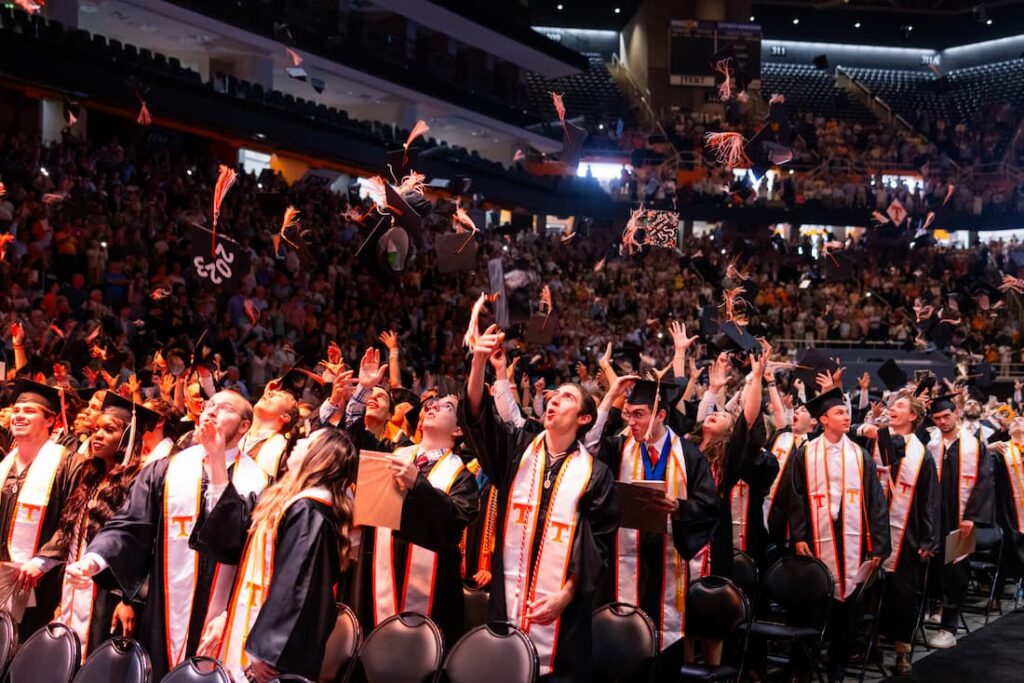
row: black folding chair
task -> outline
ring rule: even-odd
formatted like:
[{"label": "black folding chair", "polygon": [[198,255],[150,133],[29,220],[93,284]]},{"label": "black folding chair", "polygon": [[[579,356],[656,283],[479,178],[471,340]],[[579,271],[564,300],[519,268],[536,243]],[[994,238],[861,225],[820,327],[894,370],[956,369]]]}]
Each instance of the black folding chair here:
[{"label": "black folding chair", "polygon": [[184,661],[175,667],[162,679],[159,683],[232,683],[230,676],[218,661],[209,657],[195,656]]},{"label": "black folding chair", "polygon": [[[687,593],[686,608],[686,637],[701,640],[716,640],[727,644],[739,633],[749,634],[748,626],[751,609],[747,596],[734,582],[722,577],[708,576],[699,578],[690,583]],[[680,674],[682,680],[708,681],[739,680],[746,654],[746,637],[740,649],[737,665],[700,663],[683,664]]]},{"label": "black folding chair", "polygon": [[284,674],[271,680],[270,683],[316,683],[303,676],[295,674]]},{"label": "black folding chair", "polygon": [[[1002,614],[1001,600],[996,601],[1001,574],[1004,544],[1002,527],[979,527],[975,528],[976,548],[968,560],[972,575],[983,574],[991,581],[983,609],[979,610],[971,607],[970,611],[984,615],[986,626],[989,622],[993,602],[997,602],[998,613]],[[986,595],[975,579],[978,589],[977,594]],[[964,628],[969,632],[965,620],[963,620]],[[961,609],[961,618],[965,608]]]},{"label": "black folding chair", "polygon": [[[884,600],[884,591],[885,571],[881,564],[857,588],[847,600],[854,604],[859,604],[865,607],[862,620],[863,632],[867,634],[867,642],[863,654],[858,679],[859,683],[863,683],[867,669],[870,665],[873,652],[880,647],[878,642],[879,634],[880,617]],[[888,674],[879,662],[877,667],[880,674],[884,677]]]},{"label": "black folding chair", "polygon": [[354,612],[346,605],[338,603],[338,614],[336,618],[335,625],[326,643],[324,659],[321,667],[320,681],[327,683],[334,683],[341,680],[353,662],[362,642],[362,633],[360,624]]},{"label": "black folding chair", "polygon": [[452,647],[436,679],[437,683],[476,683],[482,681],[489,683],[534,683],[538,675],[539,661],[535,646],[522,631],[509,622],[490,622],[470,630]]},{"label": "black folding chair", "polygon": [[[788,556],[779,559],[765,572],[762,588],[766,602],[765,607],[760,608],[749,628],[751,636],[769,641],[786,642],[793,648],[801,648],[820,680],[820,655],[823,645],[835,589],[834,579],[826,565],[816,558],[805,556]],[[770,654],[768,661],[774,664],[791,665],[791,657]]]},{"label": "black folding chair", "polygon": [[465,611],[465,623],[467,631],[487,623],[487,619],[489,595],[485,589],[468,587],[464,585],[463,587]]},{"label": "black folding chair", "polygon": [[595,610],[592,619],[592,670],[596,681],[616,681],[629,679],[649,665],[658,652],[658,640],[656,628],[649,616],[637,607],[626,603],[611,603]]},{"label": "black folding chair", "polygon": [[6,683],[69,683],[79,668],[81,660],[81,647],[78,636],[72,629],[58,622],[52,622],[35,633],[19,648],[7,671]]},{"label": "black folding chair", "polygon": [[752,557],[742,550],[733,549],[733,563],[732,580],[745,594],[751,606],[756,605],[759,591],[759,571]]},{"label": "black folding chair", "polygon": [[441,667],[443,641],[440,630],[428,617],[414,612],[405,612],[392,616],[380,623],[368,636],[360,649],[356,664],[349,671],[345,681],[364,681],[368,683],[420,683],[431,679]]},{"label": "black folding chair", "polygon": [[88,656],[87,660],[74,678],[73,683],[149,683],[152,679],[152,668],[149,656],[145,649],[135,640],[117,637],[106,641]]},{"label": "black folding chair", "polygon": [[0,611],[0,676],[6,671],[8,666],[17,649],[18,644],[17,635],[17,631],[10,614],[4,611]]}]

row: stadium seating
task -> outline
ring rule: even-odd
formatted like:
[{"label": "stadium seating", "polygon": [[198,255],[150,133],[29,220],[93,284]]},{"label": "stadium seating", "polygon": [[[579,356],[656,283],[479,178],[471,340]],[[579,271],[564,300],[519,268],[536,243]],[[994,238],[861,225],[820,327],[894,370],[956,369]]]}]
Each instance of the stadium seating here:
[{"label": "stadium seating", "polygon": [[795,112],[806,112],[830,118],[858,122],[872,122],[876,120],[873,114],[861,103],[835,82],[834,72],[830,70],[819,70],[811,65],[780,63],[762,63],[762,91],[767,99],[773,93],[785,94],[787,104]]}]

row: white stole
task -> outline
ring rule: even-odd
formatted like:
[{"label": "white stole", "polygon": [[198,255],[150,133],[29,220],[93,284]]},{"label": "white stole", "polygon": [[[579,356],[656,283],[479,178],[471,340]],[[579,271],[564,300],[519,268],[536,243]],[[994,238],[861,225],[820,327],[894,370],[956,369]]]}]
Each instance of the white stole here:
[{"label": "white stole", "polygon": [[[89,635],[97,589],[96,583],[91,582],[86,589],[77,589],[73,587],[65,574],[63,578],[61,600],[59,607],[59,620],[77,633],[81,644],[81,662],[84,663],[88,655]],[[84,512],[76,522],[74,537],[72,538],[65,564],[70,564],[79,560],[84,554],[86,546],[86,517]],[[98,488],[90,501],[95,500]]]},{"label": "white stole", "polygon": [[[173,668],[185,658],[199,565],[199,554],[189,547],[189,538],[202,510],[203,498],[201,491],[205,451],[202,446],[195,446],[171,456],[165,478],[162,548],[164,556],[164,623],[169,666]],[[260,492],[268,483],[268,477],[251,458],[239,451],[231,476],[231,481],[239,495],[244,496]],[[218,563],[215,569],[205,622],[216,616],[225,609],[237,567]]]},{"label": "white stole", "polygon": [[768,528],[771,509],[786,468],[787,464],[796,444],[795,435],[791,432],[782,432],[776,438],[771,451],[778,462],[779,470],[763,502],[764,525]]},{"label": "white stole", "polygon": [[[235,581],[228,607],[225,629],[221,644],[219,658],[237,682],[246,680],[244,670],[249,666],[249,658],[245,651],[245,645],[251,630],[267,597],[273,576],[277,531],[277,527],[258,533],[250,534],[240,565],[242,571]],[[312,487],[299,492],[285,503],[285,510],[301,499],[314,500],[333,508],[333,499],[329,491],[322,487]],[[284,517],[283,511],[277,526]],[[300,558],[288,558],[296,561]]]},{"label": "white stole", "polygon": [[934,427],[930,427],[928,431],[930,438],[927,444],[927,448],[931,454],[936,465],[937,477],[941,482],[945,451],[945,444],[944,439],[940,431]]},{"label": "white stole", "polygon": [[885,571],[896,571],[909,517],[916,491],[916,486],[924,460],[926,451],[924,444],[912,434],[906,443],[903,459],[900,464],[897,477],[891,489],[889,505],[889,519],[892,551],[884,563]]},{"label": "white stole", "polygon": [[[35,554],[40,544],[43,524],[52,488],[57,472],[67,453],[66,449],[57,443],[47,441],[42,446],[33,460],[28,466],[23,485],[17,495],[13,516],[6,541],[11,562],[21,564],[31,559]],[[0,464],[0,486],[6,480],[17,461],[18,448],[14,448]]]},{"label": "white stole", "polygon": [[275,431],[260,437],[250,440],[249,433],[243,438],[240,449],[256,461],[262,470],[271,477],[277,477],[279,471],[281,459],[287,447],[287,438],[282,434]]},{"label": "white stole", "polygon": [[1016,518],[1015,530],[1019,533],[1024,534],[1024,470],[1024,458],[1018,445],[1010,441],[1003,456],[1007,471],[1014,510]]},{"label": "white stole", "polygon": [[151,463],[170,456],[175,446],[174,442],[170,437],[166,437],[157,443],[149,453],[145,455],[142,463],[143,467]]},{"label": "white stole", "polygon": [[730,500],[732,523],[732,535],[733,547],[746,552],[747,548],[748,526],[748,518],[750,492],[749,485],[740,479],[733,487],[730,493]]},{"label": "white stole", "polygon": [[[660,601],[660,614],[649,615],[655,620],[659,633],[661,651],[683,638],[685,626],[685,604],[688,581],[688,564],[676,551],[673,541],[671,519],[667,517],[662,560],[662,593]],[[640,530],[619,527],[616,538],[615,579],[616,601],[639,606],[639,548]],[[667,495],[673,498],[686,500],[687,496],[687,475],[680,438],[668,429],[667,436],[671,444],[665,471]],[[624,444],[618,477],[621,482],[644,481],[644,475],[640,445],[630,436]]]},{"label": "white stole", "polygon": [[962,521],[966,505],[976,483],[978,474],[980,443],[977,437],[965,429],[961,428],[958,442],[959,468],[958,497],[958,520]]},{"label": "white stole", "polygon": [[[392,530],[387,528],[375,528],[374,537],[372,583],[374,599],[374,625],[378,624],[393,615],[405,611],[411,611],[430,616],[434,597],[437,562],[436,553],[409,542],[404,577],[395,576],[393,555]],[[430,484],[447,495],[464,466],[460,458],[449,450],[436,461],[427,477]],[[416,459],[418,447],[412,446],[396,450],[394,455]]]},{"label": "white stole", "polygon": [[[840,442],[843,467],[840,473],[829,472],[825,437],[821,436],[808,443],[805,460],[808,498],[814,544],[813,554],[828,566],[837,583],[837,599],[842,601],[852,593],[856,587],[855,576],[862,560],[862,535],[864,514],[863,487],[863,460],[858,446],[844,435]],[[842,476],[840,516],[844,553],[841,564],[837,556],[836,533],[831,515],[830,480],[832,476]]]},{"label": "white stole", "polygon": [[590,480],[594,463],[593,458],[581,444],[564,462],[553,484],[537,557],[532,567],[530,561],[534,537],[536,532],[546,461],[545,431],[537,436],[521,457],[512,485],[506,513],[503,547],[504,588],[508,620],[522,629],[530,637],[538,652],[541,676],[550,673],[555,659],[560,618],[547,625],[534,624],[526,617],[527,603],[562,590],[566,579],[577,526],[580,499]]}]

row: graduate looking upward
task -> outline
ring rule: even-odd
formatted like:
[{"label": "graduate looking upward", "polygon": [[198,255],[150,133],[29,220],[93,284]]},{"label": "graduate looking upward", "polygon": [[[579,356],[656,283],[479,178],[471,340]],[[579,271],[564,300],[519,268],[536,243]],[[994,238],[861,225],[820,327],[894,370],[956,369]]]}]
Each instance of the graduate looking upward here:
[{"label": "graduate looking upward", "polygon": [[619,523],[619,504],[612,473],[606,465],[591,456],[581,442],[597,413],[594,400],[577,385],[563,383],[550,394],[543,416],[544,432],[536,435],[503,422],[485,389],[484,374],[489,358],[503,347],[504,335],[494,326],[475,338],[466,398],[460,409],[460,424],[486,475],[498,491],[498,519],[504,520],[497,531],[488,618],[511,621],[526,632],[538,650],[541,676],[550,674],[553,681],[590,681],[592,599],[612,561],[614,535]]}]

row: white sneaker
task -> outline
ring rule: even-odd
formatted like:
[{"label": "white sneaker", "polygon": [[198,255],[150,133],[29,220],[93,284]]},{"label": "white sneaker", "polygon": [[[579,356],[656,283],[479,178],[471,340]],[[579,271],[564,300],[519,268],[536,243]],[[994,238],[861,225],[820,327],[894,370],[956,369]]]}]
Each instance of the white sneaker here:
[{"label": "white sneaker", "polygon": [[937,625],[941,624],[941,612],[934,612],[936,613],[931,613],[926,616],[925,623]]},{"label": "white sneaker", "polygon": [[933,648],[940,649],[945,649],[954,647],[957,642],[956,636],[951,632],[944,630],[939,630],[929,638],[928,645]]}]

